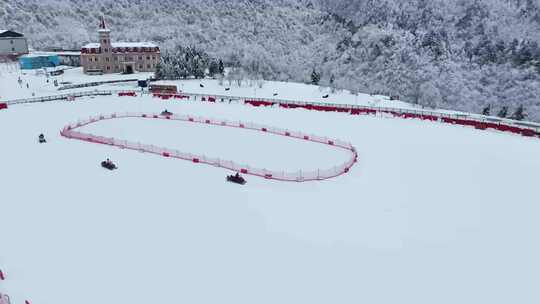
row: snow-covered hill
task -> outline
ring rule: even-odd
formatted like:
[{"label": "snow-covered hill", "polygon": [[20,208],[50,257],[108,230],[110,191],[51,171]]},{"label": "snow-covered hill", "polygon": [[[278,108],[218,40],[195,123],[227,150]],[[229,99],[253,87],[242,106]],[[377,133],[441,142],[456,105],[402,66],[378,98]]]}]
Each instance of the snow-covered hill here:
[{"label": "snow-covered hill", "polygon": [[[13,304],[28,301],[33,304],[148,303],[186,302],[195,303],[506,303],[535,303],[540,301],[537,291],[540,247],[535,240],[538,229],[537,174],[540,169],[540,139],[423,121],[272,108],[256,108],[237,104],[163,100],[148,96],[129,97],[108,96],[38,104],[16,105],[0,112],[0,211],[0,267],[7,279],[0,282],[0,293],[10,294]],[[325,182],[285,183],[248,176],[248,185],[240,186],[225,182],[226,170],[194,163],[62,138],[58,132],[68,123],[94,115],[121,112],[160,112],[165,108],[175,113],[253,122],[349,140],[358,150],[359,161],[348,174]],[[84,131],[127,139],[275,167],[315,167],[329,165],[338,155],[327,149],[316,149],[308,143],[292,142],[253,133],[167,121],[155,125],[149,120],[130,119],[95,123]],[[261,91],[294,97],[304,93],[320,96],[319,90],[309,91],[308,86],[268,82]],[[193,81],[183,83],[208,94],[219,94],[224,88],[210,81],[202,88]],[[121,169],[111,172],[101,168],[99,162],[109,156]],[[22,94],[16,83],[3,87],[1,95]],[[36,94],[48,94],[44,80],[35,77]],[[44,132],[47,144],[37,144],[37,135]],[[254,88],[230,88],[242,95]],[[357,100],[368,103],[376,101],[367,95]],[[123,84],[123,88],[133,88],[134,84]],[[82,81],[93,77],[76,76]]]}]

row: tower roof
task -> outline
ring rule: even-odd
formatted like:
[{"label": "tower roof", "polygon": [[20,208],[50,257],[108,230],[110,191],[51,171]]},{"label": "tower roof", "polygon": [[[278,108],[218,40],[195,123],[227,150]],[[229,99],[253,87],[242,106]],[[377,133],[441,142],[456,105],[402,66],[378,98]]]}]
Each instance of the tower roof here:
[{"label": "tower roof", "polygon": [[109,32],[111,31],[107,28],[105,20],[103,15],[100,17],[99,32]]}]

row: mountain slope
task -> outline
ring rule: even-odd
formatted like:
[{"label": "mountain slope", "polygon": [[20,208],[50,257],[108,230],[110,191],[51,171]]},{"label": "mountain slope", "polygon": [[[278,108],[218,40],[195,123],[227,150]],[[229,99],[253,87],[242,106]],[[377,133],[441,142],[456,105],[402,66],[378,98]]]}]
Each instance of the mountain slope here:
[{"label": "mountain slope", "polygon": [[314,68],[322,74],[321,84],[365,92],[379,92],[399,96],[404,100],[425,105],[477,112],[491,104],[493,115],[504,106],[509,106],[511,112],[521,104],[525,105],[532,120],[540,120],[540,13],[538,0],[484,0],[466,1],[386,0],[382,1],[314,0],[254,0],[167,0],[158,2],[147,0],[100,0],[91,2],[76,0],[0,0],[0,23],[26,33],[35,49],[56,46],[75,48],[87,42],[96,40],[97,19],[104,14],[116,40],[151,40],[159,43],[164,50],[172,49],[177,45],[194,45],[230,64],[238,64],[268,79],[310,82],[310,74]]}]

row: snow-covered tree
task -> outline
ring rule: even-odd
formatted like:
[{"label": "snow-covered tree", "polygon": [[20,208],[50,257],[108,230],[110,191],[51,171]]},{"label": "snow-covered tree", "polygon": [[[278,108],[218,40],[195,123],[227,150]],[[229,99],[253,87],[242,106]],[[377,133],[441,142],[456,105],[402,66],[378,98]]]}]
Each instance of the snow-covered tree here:
[{"label": "snow-covered tree", "polygon": [[503,106],[498,113],[497,116],[502,118],[506,118],[508,114],[508,108],[507,106]]}]

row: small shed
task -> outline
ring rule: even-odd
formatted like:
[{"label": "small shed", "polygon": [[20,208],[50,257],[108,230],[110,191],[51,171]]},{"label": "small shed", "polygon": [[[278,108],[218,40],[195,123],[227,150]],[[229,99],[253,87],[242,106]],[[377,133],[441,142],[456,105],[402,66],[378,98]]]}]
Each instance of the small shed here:
[{"label": "small shed", "polygon": [[27,54],[29,55],[24,55],[19,58],[19,61],[21,68],[26,70],[31,69],[38,69],[46,67],[55,67],[60,65],[60,60],[58,55],[54,54]]}]

